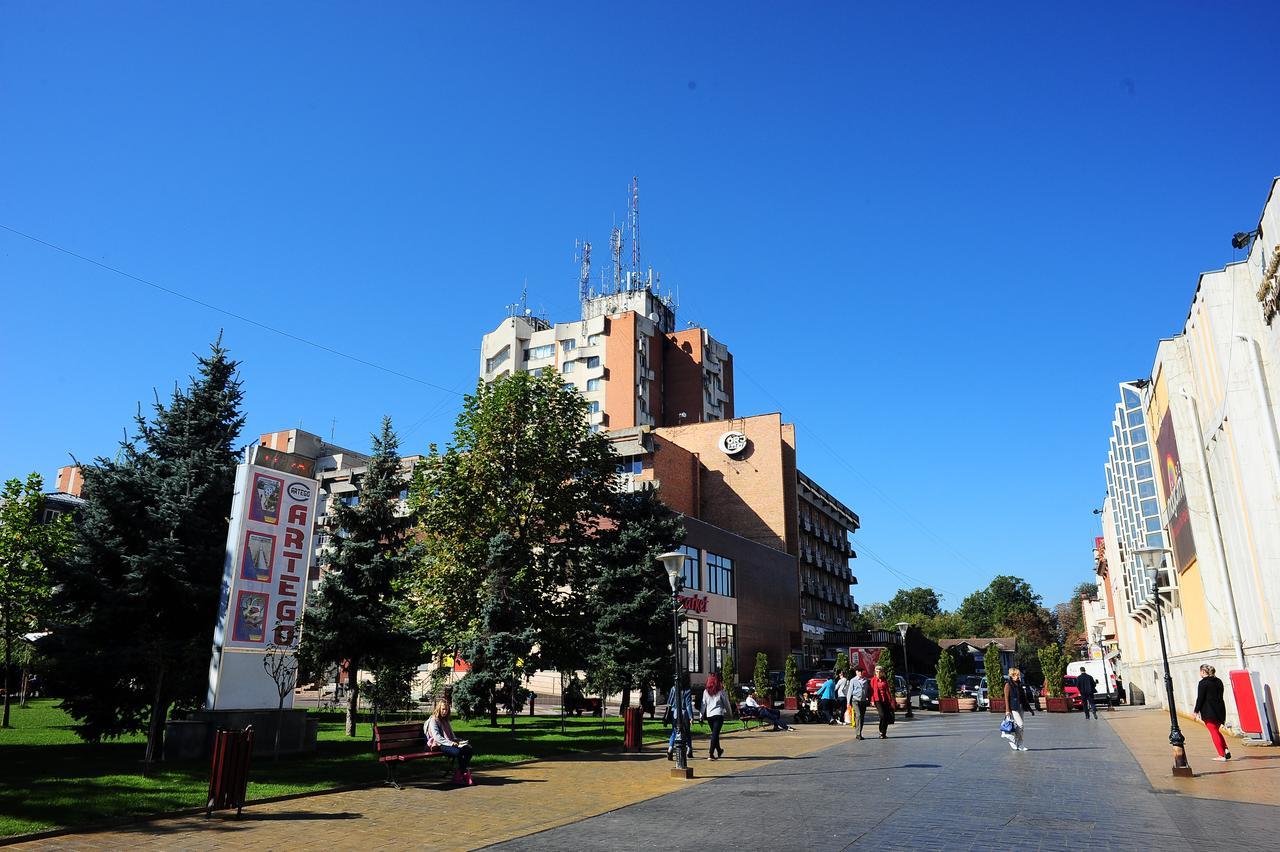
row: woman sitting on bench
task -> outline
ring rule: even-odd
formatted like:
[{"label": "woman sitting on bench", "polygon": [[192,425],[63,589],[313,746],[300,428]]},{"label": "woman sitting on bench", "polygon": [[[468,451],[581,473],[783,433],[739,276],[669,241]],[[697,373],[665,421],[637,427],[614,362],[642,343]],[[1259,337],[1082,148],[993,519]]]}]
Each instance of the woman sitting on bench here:
[{"label": "woman sitting on bench", "polygon": [[436,701],[433,712],[425,724],[425,729],[428,748],[437,749],[455,759],[455,770],[452,783],[475,786],[469,767],[473,752],[469,741],[455,739],[449,720],[451,710],[449,702],[442,699]]}]

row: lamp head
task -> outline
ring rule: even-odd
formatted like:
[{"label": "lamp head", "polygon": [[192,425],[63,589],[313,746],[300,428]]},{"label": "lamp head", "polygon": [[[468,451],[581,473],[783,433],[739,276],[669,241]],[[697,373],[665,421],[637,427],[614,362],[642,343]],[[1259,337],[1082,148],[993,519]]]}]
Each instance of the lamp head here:
[{"label": "lamp head", "polygon": [[908,622],[903,621],[895,624],[895,628],[896,627],[903,638],[905,640],[906,635],[910,625]]},{"label": "lamp head", "polygon": [[685,558],[684,552],[673,551],[659,555],[658,559],[661,561],[668,576],[670,586],[673,592],[678,592],[680,589],[681,572]]}]

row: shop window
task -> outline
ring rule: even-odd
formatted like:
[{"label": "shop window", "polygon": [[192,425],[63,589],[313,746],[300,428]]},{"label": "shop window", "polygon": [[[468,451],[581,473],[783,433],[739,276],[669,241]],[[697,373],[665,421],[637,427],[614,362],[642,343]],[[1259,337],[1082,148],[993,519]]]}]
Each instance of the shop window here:
[{"label": "shop window", "polygon": [[725,659],[730,657],[737,660],[736,646],[735,625],[727,623],[720,623],[707,621],[708,643],[708,655],[709,671],[714,672],[722,671]]},{"label": "shop window", "polygon": [[699,673],[703,671],[701,654],[702,644],[701,620],[689,618],[684,620],[681,625],[681,635],[682,639],[680,651],[681,661],[681,668],[687,673]]}]

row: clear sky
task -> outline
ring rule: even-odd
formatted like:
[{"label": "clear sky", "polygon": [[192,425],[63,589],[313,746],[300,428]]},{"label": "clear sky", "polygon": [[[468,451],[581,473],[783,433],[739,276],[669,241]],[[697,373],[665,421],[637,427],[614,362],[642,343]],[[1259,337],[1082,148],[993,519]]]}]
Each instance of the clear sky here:
[{"label": "clear sky", "polygon": [[1234,260],[1230,234],[1254,227],[1280,159],[1275,60],[1275,3],[1027,4],[880,4],[614,4],[51,3],[0,1],[0,223],[169,288],[420,379],[406,380],[231,319],[1,230],[0,475],[7,477],[112,452],[136,405],[184,380],[217,331],[242,362],[251,436],[296,425],[363,449],[382,414],[391,414],[410,452],[447,438],[459,397],[477,378],[479,337],[498,323],[527,280],[529,305],[559,320],[576,314],[574,238],[591,238],[601,259],[631,175],[640,175],[644,259],[681,291],[680,321],[704,324],[735,353],[738,413],[780,410],[798,425],[800,466],[860,514],[857,599],[872,603],[915,581],[939,588],[949,606],[999,572],[1027,577],[1051,606],[1089,576],[1115,383],[1148,375],[1157,339],[1180,330],[1200,272]]}]

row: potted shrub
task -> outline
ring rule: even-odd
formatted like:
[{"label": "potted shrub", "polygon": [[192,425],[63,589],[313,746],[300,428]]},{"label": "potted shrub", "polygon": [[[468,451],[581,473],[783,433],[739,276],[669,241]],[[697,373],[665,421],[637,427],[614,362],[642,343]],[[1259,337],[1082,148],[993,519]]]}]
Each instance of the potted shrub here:
[{"label": "potted shrub", "polygon": [[1040,649],[1037,653],[1045,679],[1043,706],[1049,712],[1068,712],[1069,708],[1067,700],[1064,695],[1064,682],[1065,672],[1068,661],[1066,656],[1057,645],[1050,645]]},{"label": "potted shrub", "polygon": [[956,696],[956,673],[954,663],[949,652],[943,651],[938,660],[935,677],[938,686],[939,704],[938,711],[946,713],[954,713],[959,711],[959,700]]},{"label": "potted shrub", "polygon": [[987,680],[987,692],[990,712],[1003,714],[1006,710],[1003,691],[1004,679],[1001,653],[998,645],[990,643],[984,654],[984,664]]},{"label": "potted shrub", "polygon": [[784,665],[784,709],[791,711],[798,711],[799,703],[798,697],[801,689],[798,666],[794,655],[788,655]]}]

